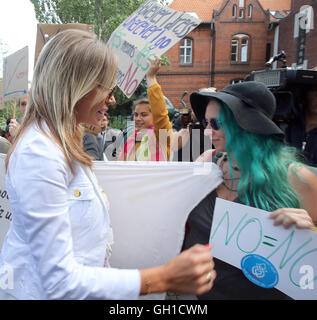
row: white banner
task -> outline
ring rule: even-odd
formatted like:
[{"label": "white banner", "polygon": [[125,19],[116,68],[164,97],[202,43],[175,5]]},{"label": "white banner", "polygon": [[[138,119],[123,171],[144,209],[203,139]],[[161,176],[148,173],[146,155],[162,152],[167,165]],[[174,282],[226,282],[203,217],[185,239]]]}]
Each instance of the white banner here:
[{"label": "white banner", "polygon": [[127,97],[131,97],[146,73],[149,67],[149,59],[154,56],[160,56],[172,47],[179,41],[200,24],[201,20],[191,15],[173,10],[166,6],[163,6],[154,1],[149,0],[141,6],[113,32],[108,42],[118,57],[119,62],[118,71],[117,84]]},{"label": "white banner", "polygon": [[20,50],[5,58],[3,64],[3,100],[6,101],[14,100],[22,98],[27,95],[28,87],[28,47],[24,47],[24,48]]},{"label": "white banner", "polygon": [[[164,264],[180,252],[182,245],[187,217],[191,210],[210,192],[222,182],[220,169],[212,163],[150,162],[100,162],[94,162],[94,170],[100,185],[106,193],[110,203],[110,215],[114,236],[114,244],[112,248],[111,266],[121,268],[146,268]],[[5,235],[9,227],[11,218],[10,205],[6,196],[4,163],[5,155],[1,155],[0,180],[1,191],[0,196],[0,207],[3,212],[0,218],[0,250]],[[165,295],[150,295],[145,299],[162,298]]]},{"label": "white banner", "polygon": [[309,230],[301,230],[294,227],[287,229],[280,226],[273,226],[273,220],[269,218],[269,213],[265,211],[217,198],[210,237],[210,242],[213,247],[213,255],[217,258],[240,268],[246,277],[255,284],[265,288],[276,288],[295,299],[317,299],[317,233]]}]

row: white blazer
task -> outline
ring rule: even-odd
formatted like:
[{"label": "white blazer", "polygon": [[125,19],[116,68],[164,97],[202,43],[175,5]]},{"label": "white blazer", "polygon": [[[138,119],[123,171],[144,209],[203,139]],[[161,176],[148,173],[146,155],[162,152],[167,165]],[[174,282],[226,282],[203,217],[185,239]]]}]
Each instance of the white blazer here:
[{"label": "white blazer", "polygon": [[[138,270],[122,270],[105,267],[106,252],[110,228],[110,224],[108,212],[96,178],[89,168],[76,162],[72,163],[75,171],[73,175],[68,166],[63,152],[54,141],[40,130],[34,123],[25,133],[19,142],[10,159],[6,181],[12,212],[12,223],[4,242],[0,257],[0,268],[5,264],[13,268],[14,276],[14,286],[5,290],[7,294],[19,299],[137,299],[140,291],[140,275]],[[46,123],[42,122],[46,132],[50,135]]]}]

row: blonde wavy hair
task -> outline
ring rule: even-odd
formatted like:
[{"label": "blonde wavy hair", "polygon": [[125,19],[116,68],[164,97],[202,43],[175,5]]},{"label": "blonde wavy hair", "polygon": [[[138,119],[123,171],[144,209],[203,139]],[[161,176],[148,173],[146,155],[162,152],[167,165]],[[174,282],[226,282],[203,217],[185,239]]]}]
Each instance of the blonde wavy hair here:
[{"label": "blonde wavy hair", "polygon": [[46,134],[41,125],[41,119],[46,122],[53,137],[58,145],[62,148],[70,168],[72,170],[71,160],[75,160],[92,167],[92,158],[84,152],[82,144],[83,127],[76,122],[76,106],[79,101],[97,87],[112,88],[115,82],[117,71],[117,58],[105,43],[97,39],[95,35],[84,31],[76,30],[66,30],[55,35],[43,48],[40,54],[34,70],[33,78],[25,114],[21,126],[12,146],[7,155],[6,162],[7,167],[10,157],[23,133],[30,124],[36,122],[45,135]]}]

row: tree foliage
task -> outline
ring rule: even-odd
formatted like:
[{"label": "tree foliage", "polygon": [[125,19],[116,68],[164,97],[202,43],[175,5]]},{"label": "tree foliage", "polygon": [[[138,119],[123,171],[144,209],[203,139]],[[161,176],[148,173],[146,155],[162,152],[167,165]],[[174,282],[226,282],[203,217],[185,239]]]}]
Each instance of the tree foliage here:
[{"label": "tree foliage", "polygon": [[146,0],[30,0],[34,6],[36,17],[40,23],[81,23],[94,25],[95,31],[99,38],[105,41],[109,38],[111,34],[118,25],[142,4]]}]

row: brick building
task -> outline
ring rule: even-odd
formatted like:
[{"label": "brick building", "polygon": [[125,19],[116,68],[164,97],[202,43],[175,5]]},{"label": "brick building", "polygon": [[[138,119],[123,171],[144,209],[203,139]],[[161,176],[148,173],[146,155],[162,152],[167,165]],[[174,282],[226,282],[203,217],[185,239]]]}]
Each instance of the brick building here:
[{"label": "brick building", "polygon": [[317,0],[292,0],[291,13],[285,18],[280,21],[278,33],[279,35],[279,50],[285,50],[287,57],[287,65],[289,66],[306,69],[317,67],[317,31],[315,26],[317,21]]},{"label": "brick building", "polygon": [[[287,16],[291,7],[291,0],[175,0],[169,5],[173,9],[198,16],[203,21],[200,25],[166,53],[171,62],[171,66],[162,68],[159,74],[159,81],[162,86],[164,93],[171,101],[175,107],[181,107],[180,98],[184,91],[191,93],[199,88],[212,86],[220,89],[232,82],[243,80],[245,76],[254,70],[263,69],[265,63],[274,51],[278,50],[276,39],[276,27],[281,19]],[[185,102],[189,105],[189,94],[185,98]]]}]

